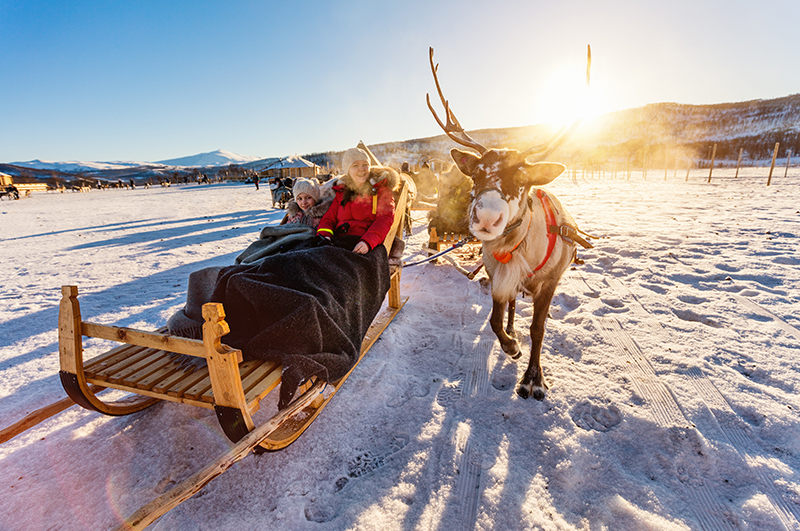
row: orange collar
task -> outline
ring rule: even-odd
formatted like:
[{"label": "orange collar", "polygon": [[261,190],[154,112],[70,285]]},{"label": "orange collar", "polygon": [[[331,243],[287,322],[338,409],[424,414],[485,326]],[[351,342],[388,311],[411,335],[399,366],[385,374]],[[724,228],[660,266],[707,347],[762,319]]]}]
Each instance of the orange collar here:
[{"label": "orange collar", "polygon": [[512,259],[512,254],[519,246],[525,238],[530,229],[530,225],[531,225],[533,214],[531,210],[528,225],[522,237],[518,243],[509,251],[494,251],[492,254],[495,259],[499,262],[503,264],[507,263]]}]

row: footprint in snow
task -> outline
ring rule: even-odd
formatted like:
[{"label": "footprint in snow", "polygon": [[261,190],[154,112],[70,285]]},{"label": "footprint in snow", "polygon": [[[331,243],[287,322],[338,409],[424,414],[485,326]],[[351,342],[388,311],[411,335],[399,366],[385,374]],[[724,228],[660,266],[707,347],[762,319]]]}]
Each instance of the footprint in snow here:
[{"label": "footprint in snow", "polygon": [[427,396],[429,392],[429,388],[427,384],[416,380],[411,380],[403,384],[402,389],[397,393],[391,396],[387,401],[387,406],[391,408],[397,408],[402,406],[412,398],[416,397],[419,398]]},{"label": "footprint in snow", "polygon": [[679,295],[677,298],[683,302],[690,304],[703,304],[709,302],[709,299],[701,297],[690,295]]},{"label": "footprint in snow", "polygon": [[491,384],[493,388],[499,391],[504,391],[514,387],[517,375],[517,364],[510,361],[504,360],[501,366],[492,371],[491,380]]},{"label": "footprint in snow", "polygon": [[337,511],[339,504],[335,497],[351,480],[367,475],[391,462],[394,455],[405,447],[411,438],[408,434],[402,433],[394,436],[390,442],[384,447],[361,452],[349,461],[346,466],[347,471],[346,475],[339,478],[334,484],[332,492],[323,493],[311,499],[303,511],[307,520],[318,523],[323,523],[331,521],[338,515]]},{"label": "footprint in snow", "polygon": [[705,325],[715,328],[721,328],[722,325],[706,317],[701,316],[690,310],[685,310],[673,309],[673,313],[679,318],[685,321],[694,322],[698,322]]},{"label": "footprint in snow", "polygon": [[577,426],[586,430],[594,430],[604,432],[609,430],[620,423],[622,419],[622,414],[618,407],[613,404],[605,405],[599,405],[592,402],[591,400],[585,399],[573,406],[571,413],[571,418]]},{"label": "footprint in snow", "polygon": [[444,380],[441,387],[436,396],[436,402],[443,407],[449,407],[462,398],[465,376],[464,374],[459,374],[452,380]]}]

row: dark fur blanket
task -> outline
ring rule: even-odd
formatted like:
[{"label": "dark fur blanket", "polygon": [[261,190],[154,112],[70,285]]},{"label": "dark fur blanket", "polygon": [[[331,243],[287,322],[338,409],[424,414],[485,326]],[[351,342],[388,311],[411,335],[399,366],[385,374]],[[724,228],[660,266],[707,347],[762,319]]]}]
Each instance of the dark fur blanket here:
[{"label": "dark fur blanket", "polygon": [[380,245],[363,256],[334,246],[298,250],[267,257],[257,264],[229,266],[221,269],[210,300],[223,303],[231,332],[222,340],[228,345],[242,350],[245,359],[264,359],[281,361],[283,369],[279,408],[288,404],[300,383],[315,376],[327,382],[334,382],[344,376],[358,360],[362,340],[379,309],[389,288],[388,258],[384,246]]}]

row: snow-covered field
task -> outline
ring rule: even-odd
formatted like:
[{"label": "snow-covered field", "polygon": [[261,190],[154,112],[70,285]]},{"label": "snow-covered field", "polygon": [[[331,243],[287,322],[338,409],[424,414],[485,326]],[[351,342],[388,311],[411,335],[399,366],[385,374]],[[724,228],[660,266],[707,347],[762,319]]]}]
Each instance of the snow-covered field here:
[{"label": "snow-covered field", "polygon": [[[551,389],[544,402],[520,399],[513,390],[527,363],[530,299],[517,302],[517,330],[525,353],[517,364],[506,359],[487,324],[491,303],[489,291],[445,262],[406,268],[401,287],[410,300],[322,414],[299,440],[282,452],[248,456],[151,526],[160,530],[529,529],[641,530],[646,529],[760,530],[800,528],[800,368],[800,169],[776,172],[769,188],[763,167],[732,179],[732,170],[715,171],[712,183],[706,184],[707,171],[694,171],[688,182],[651,171],[646,180],[586,180],[564,175],[550,187],[587,232],[601,237],[593,250],[578,253],[586,263],[566,272],[550,310],[542,364]],[[204,266],[229,264],[266,223],[277,223],[283,212],[271,209],[268,189],[234,184],[65,194],[38,194],[0,207],[0,429],[65,396],[59,382],[56,325],[61,284],[78,284],[84,319],[148,329],[159,327],[183,304],[188,273]],[[230,447],[212,411],[164,402],[130,417],[106,417],[74,406],[0,446],[0,530],[105,530],[215,459]],[[406,260],[419,260],[428,235],[420,219],[407,243]],[[100,343],[91,340],[88,355],[100,353]],[[258,415],[272,415],[275,406],[267,404]]]}]

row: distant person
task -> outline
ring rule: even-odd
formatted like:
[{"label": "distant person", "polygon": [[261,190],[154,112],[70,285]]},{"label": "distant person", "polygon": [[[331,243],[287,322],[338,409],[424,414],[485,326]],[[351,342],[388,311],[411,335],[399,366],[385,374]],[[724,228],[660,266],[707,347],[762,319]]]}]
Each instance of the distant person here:
[{"label": "distant person", "polygon": [[438,193],[438,178],[432,170],[427,162],[424,162],[417,173],[412,176],[417,186],[417,190],[424,200],[429,201],[434,201]]}]

